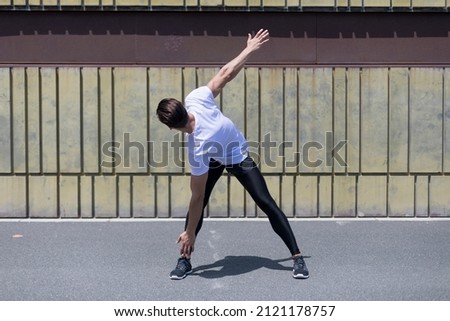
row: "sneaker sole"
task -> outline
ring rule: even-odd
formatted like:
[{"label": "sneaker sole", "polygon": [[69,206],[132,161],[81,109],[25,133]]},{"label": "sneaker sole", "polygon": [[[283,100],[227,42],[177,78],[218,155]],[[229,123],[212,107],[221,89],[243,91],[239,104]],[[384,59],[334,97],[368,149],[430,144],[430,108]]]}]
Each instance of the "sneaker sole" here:
[{"label": "sneaker sole", "polygon": [[309,275],[306,276],[301,274],[295,275],[293,273],[293,278],[298,279],[308,279],[309,277]]},{"label": "sneaker sole", "polygon": [[170,279],[175,280],[181,280],[185,278],[192,273],[193,273],[193,270],[190,270],[190,271],[186,273],[182,276],[170,276],[169,275]]}]

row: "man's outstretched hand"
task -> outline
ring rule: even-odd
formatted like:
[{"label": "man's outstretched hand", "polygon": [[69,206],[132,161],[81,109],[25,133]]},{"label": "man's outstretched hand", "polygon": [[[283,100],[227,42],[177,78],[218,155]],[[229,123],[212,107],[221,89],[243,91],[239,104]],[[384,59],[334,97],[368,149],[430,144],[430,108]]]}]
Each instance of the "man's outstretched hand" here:
[{"label": "man's outstretched hand", "polygon": [[269,41],[269,31],[264,29],[260,29],[256,34],[255,36],[252,36],[249,32],[248,37],[247,44],[247,48],[251,50],[252,52],[258,50],[262,45],[268,41]]}]

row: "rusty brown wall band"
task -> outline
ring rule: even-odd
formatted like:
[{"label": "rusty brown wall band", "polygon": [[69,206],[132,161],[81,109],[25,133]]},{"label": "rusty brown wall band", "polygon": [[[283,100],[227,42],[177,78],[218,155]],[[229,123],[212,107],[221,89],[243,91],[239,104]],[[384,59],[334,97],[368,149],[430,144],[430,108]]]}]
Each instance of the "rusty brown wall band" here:
[{"label": "rusty brown wall band", "polygon": [[260,65],[450,65],[450,16],[446,13],[344,13],[210,12],[11,12],[0,12],[0,65],[198,65],[216,65],[225,63],[232,53],[237,53],[242,47],[248,31],[264,27],[270,29],[273,44],[253,57],[249,64]]}]

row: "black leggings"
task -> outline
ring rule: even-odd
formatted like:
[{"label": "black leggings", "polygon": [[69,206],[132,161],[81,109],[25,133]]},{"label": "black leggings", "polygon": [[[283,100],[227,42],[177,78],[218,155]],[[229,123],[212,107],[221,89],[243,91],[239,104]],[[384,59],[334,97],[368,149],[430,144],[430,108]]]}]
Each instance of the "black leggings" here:
[{"label": "black leggings", "polygon": [[[248,157],[245,160],[238,164],[226,166],[212,159],[209,164],[208,178],[206,184],[203,208],[204,209],[208,203],[213,188],[225,169],[236,177],[253,199],[258,206],[267,216],[273,229],[281,238],[289,249],[292,255],[300,253],[296,240],[289,223],[285,215],[272,198],[268,190],[264,179],[252,158]],[[196,236],[202,227],[203,219],[203,211],[196,229]],[[188,223],[189,213],[186,216],[185,230]]]}]

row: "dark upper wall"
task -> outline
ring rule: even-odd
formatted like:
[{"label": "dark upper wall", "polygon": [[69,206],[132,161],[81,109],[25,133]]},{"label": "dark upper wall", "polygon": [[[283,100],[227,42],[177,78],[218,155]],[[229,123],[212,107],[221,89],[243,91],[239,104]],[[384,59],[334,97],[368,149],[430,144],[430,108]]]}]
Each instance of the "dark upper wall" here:
[{"label": "dark upper wall", "polygon": [[216,11],[190,12],[173,11],[169,12],[55,11],[0,11],[0,65],[60,64],[127,65],[133,64],[146,65],[220,65],[227,61],[232,53],[241,50],[245,43],[247,33],[263,27],[270,29],[272,45],[255,55],[248,64],[256,65],[450,65],[450,19],[446,13],[386,13],[264,12],[220,12]]}]

